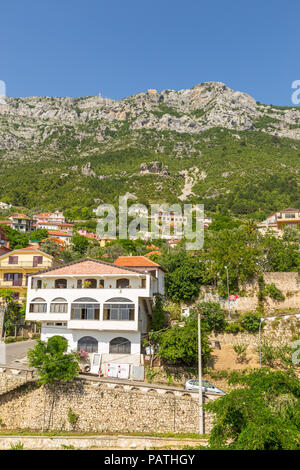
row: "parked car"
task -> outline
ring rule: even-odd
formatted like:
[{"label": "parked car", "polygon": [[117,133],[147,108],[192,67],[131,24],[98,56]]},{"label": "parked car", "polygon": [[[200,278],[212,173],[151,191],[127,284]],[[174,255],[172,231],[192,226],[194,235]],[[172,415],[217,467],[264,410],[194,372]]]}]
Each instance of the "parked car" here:
[{"label": "parked car", "polygon": [[[202,390],[203,392],[214,393],[221,395],[226,395],[226,393],[212,384],[208,381],[206,380],[202,380]],[[189,379],[185,384],[185,390],[198,391],[199,389],[199,380],[197,379]]]}]

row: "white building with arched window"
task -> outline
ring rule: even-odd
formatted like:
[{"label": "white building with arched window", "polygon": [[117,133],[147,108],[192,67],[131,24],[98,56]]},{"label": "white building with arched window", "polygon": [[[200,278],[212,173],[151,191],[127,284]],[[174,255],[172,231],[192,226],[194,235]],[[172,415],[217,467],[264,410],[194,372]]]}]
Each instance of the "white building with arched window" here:
[{"label": "white building with arched window", "polygon": [[[152,314],[153,298],[155,294],[163,294],[164,272],[159,265],[146,258],[140,262],[146,266],[134,268],[125,266],[126,259],[122,259],[122,266],[88,258],[56,268],[52,268],[35,274],[28,278],[28,286],[26,316],[26,320],[41,322],[41,339],[45,341],[54,336],[60,336],[68,340],[68,349],[101,354],[101,371],[106,374],[109,362],[114,362],[137,365],[141,364],[142,341],[146,334]],[[128,266],[134,261],[128,257]]]}]

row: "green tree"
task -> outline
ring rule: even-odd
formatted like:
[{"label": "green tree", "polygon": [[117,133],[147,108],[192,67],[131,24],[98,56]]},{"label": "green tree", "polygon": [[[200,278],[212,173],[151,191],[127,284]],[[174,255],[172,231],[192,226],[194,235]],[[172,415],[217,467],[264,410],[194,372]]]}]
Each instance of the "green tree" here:
[{"label": "green tree", "polygon": [[10,248],[14,250],[14,249],[18,249],[26,247],[29,245],[29,237],[27,233],[24,233],[6,226],[1,226],[4,230],[8,238]]},{"label": "green tree", "polygon": [[72,245],[74,250],[78,252],[81,256],[84,256],[86,254],[87,250],[90,245],[90,243],[87,237],[84,236],[77,233],[76,233],[72,236],[71,241]]},{"label": "green tree", "polygon": [[4,302],[5,313],[4,318],[4,328],[6,335],[10,335],[14,333],[15,337],[17,332],[17,328],[25,318],[25,305],[26,304],[22,305],[17,302],[14,297],[14,291],[9,289],[0,289],[0,297]]},{"label": "green tree", "polygon": [[30,233],[30,240],[33,241],[40,241],[44,239],[47,239],[49,234],[48,235],[48,230],[44,229],[39,229]]},{"label": "green tree", "polygon": [[[184,326],[175,325],[161,334],[159,341],[160,346],[159,349],[158,354],[161,358],[174,364],[184,364],[191,365],[197,363],[198,359],[198,322],[196,317],[191,316],[186,321]],[[209,358],[211,350],[210,349],[208,337],[208,332],[203,324],[201,339],[201,349],[203,364],[205,364]]]},{"label": "green tree", "polygon": [[205,267],[198,257],[192,255],[182,250],[182,251],[169,254],[165,254],[159,258],[160,263],[167,271],[165,278],[166,295],[175,302],[186,301],[190,301],[196,298],[199,293],[200,287],[203,283]]},{"label": "green tree", "polygon": [[50,255],[54,257],[54,258],[58,258],[60,255],[62,251],[62,250],[56,242],[50,238],[49,238],[42,243],[41,243],[40,247],[41,251]]},{"label": "green tree", "polygon": [[196,314],[200,313],[204,320],[202,320],[210,331],[220,332],[224,331],[225,327],[226,327],[227,323],[225,319],[225,314],[218,303],[214,302],[198,302],[193,309],[193,313]]},{"label": "green tree", "polygon": [[163,308],[163,300],[161,296],[156,294],[155,299],[155,304],[152,313],[152,317],[150,325],[150,330],[158,331],[164,328],[166,324],[166,316],[165,312]]},{"label": "green tree", "polygon": [[239,287],[239,282],[245,282],[250,280],[263,269],[264,252],[261,243],[261,238],[258,233],[249,231],[244,225],[236,229],[230,230],[225,229],[215,233],[211,233],[206,237],[205,242],[204,252],[200,255],[206,267],[206,282],[217,283],[219,294],[227,298],[227,274],[226,265],[228,269],[229,285],[231,294],[237,292]]},{"label": "green tree", "polygon": [[56,381],[69,381],[74,379],[79,373],[79,358],[76,352],[67,353],[68,342],[63,338],[55,335],[46,342],[39,340],[36,346],[28,351],[27,355],[29,366],[36,369],[40,378],[38,383],[45,384],[52,384]]},{"label": "green tree", "polygon": [[239,387],[225,396],[204,406],[207,410],[215,415],[214,425],[209,440],[210,449],[256,450],[293,450],[300,449],[300,384],[298,379],[290,373],[279,371],[275,372],[267,369],[262,369],[244,373],[232,373],[229,379],[229,384]]}]

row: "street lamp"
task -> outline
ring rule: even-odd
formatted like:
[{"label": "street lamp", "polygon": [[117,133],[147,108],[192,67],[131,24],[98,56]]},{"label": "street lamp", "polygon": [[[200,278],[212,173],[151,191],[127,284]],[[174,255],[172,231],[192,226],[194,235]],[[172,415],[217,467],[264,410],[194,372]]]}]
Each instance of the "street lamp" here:
[{"label": "street lamp", "polygon": [[230,321],[231,317],[230,308],[229,291],[229,280],[228,267],[226,266],[224,266],[226,270],[227,278],[227,287],[228,303],[228,318]]}]

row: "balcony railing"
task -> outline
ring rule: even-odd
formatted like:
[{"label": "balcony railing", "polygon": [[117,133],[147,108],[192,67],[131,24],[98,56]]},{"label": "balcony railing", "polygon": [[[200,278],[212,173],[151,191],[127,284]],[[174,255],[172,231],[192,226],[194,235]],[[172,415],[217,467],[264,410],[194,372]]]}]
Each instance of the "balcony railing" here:
[{"label": "balcony railing", "polygon": [[6,259],[4,264],[4,261],[1,262],[0,267],[3,268],[7,269],[9,268],[13,269],[24,268],[39,268],[41,269],[45,268],[49,268],[53,265],[52,264],[51,262],[45,262],[37,264],[32,261],[18,261],[18,263],[8,263],[7,259]]}]

